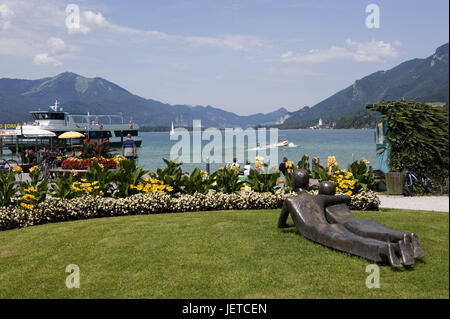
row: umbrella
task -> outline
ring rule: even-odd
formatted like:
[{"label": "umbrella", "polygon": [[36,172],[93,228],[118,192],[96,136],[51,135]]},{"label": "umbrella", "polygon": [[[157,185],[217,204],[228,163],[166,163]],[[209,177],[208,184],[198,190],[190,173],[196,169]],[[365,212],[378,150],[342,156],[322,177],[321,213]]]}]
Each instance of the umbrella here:
[{"label": "umbrella", "polygon": [[70,139],[71,143],[71,148],[73,152],[72,138],[79,138],[84,137],[84,134],[74,131],[68,131],[58,136],[59,139]]},{"label": "umbrella", "polygon": [[58,136],[59,139],[65,139],[80,138],[84,137],[84,134],[78,132],[72,131],[68,131]]}]

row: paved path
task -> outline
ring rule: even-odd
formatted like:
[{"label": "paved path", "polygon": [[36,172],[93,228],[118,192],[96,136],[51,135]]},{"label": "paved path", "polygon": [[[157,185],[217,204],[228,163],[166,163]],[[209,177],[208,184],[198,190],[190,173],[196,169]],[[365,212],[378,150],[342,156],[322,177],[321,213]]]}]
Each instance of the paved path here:
[{"label": "paved path", "polygon": [[387,195],[378,195],[381,202],[380,207],[383,208],[408,209],[413,210],[440,211],[443,212],[449,212],[449,196],[416,196],[410,197]]}]

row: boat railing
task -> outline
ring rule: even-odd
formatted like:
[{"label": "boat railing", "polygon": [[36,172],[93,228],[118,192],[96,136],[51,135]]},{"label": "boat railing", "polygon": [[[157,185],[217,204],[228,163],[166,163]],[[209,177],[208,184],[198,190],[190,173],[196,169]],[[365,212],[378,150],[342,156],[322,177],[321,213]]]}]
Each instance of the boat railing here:
[{"label": "boat railing", "polygon": [[[114,123],[115,124],[124,124],[123,117],[122,115],[100,115],[88,114],[90,115],[82,114],[68,114],[67,117],[68,123],[72,124],[79,124],[88,123],[92,121],[94,121],[99,124],[99,118],[106,118],[109,120],[109,124],[113,125],[113,118],[114,119],[120,119],[120,123]],[[75,121],[75,119],[81,119],[81,121]]]}]

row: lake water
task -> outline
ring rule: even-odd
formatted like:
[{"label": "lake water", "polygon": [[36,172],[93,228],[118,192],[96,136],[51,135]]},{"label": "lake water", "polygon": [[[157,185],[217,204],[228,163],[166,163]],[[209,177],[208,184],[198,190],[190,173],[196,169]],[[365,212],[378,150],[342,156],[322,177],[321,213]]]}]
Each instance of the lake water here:
[{"label": "lake water", "polygon": [[[364,157],[371,162],[375,169],[376,150],[374,132],[374,130],[278,130],[278,136],[287,138],[289,142],[289,147],[275,148],[271,148],[270,151],[278,151],[278,158],[280,162],[284,156],[296,164],[304,154],[309,154],[311,159],[316,156],[320,157],[321,163],[326,164],[328,156],[332,155],[336,156],[340,168],[347,168],[347,165],[354,160],[359,160]],[[165,168],[163,158],[169,159],[172,146],[178,141],[176,140],[172,141],[168,132],[141,132],[140,135],[143,140],[142,147],[138,149],[138,165],[144,166],[144,168],[155,172],[157,168]],[[183,164],[183,170],[191,172],[195,167],[199,167],[205,171],[206,164],[204,163],[189,163]],[[226,164],[224,163],[211,163],[211,171],[214,171]],[[244,152],[244,158],[237,158],[242,167],[248,156],[248,152]],[[3,157],[9,158],[12,155],[6,150]],[[210,141],[202,141],[202,147]],[[249,158],[252,164],[255,162],[255,158]],[[226,149],[222,148],[222,153],[225,154]],[[222,145],[225,145],[224,138]],[[232,151],[236,152],[235,147]]]},{"label": "lake water", "polygon": [[[315,156],[319,156],[322,164],[326,164],[329,155],[335,155],[341,169],[346,167],[353,159],[358,160],[364,157],[375,166],[376,152],[374,130],[279,130],[277,135],[286,137],[290,143],[289,147],[275,148],[270,151],[274,151],[278,150],[278,158],[280,162],[284,156],[296,163],[300,160],[303,154],[309,154],[311,159]],[[138,151],[139,157],[138,164],[143,166],[147,169],[154,171],[159,167],[165,167],[163,158],[169,159],[171,147],[178,141],[171,141],[168,132],[141,132],[140,134],[143,139],[142,147]],[[196,166],[205,169],[205,163],[189,163],[183,165],[183,169],[187,171],[192,171]],[[211,170],[214,171],[225,164],[223,163],[211,163]],[[238,162],[243,166],[246,159],[247,153],[246,152],[244,158],[238,158]],[[250,162],[254,163],[255,158],[250,158]],[[207,144],[210,141],[204,141],[203,145]]]}]

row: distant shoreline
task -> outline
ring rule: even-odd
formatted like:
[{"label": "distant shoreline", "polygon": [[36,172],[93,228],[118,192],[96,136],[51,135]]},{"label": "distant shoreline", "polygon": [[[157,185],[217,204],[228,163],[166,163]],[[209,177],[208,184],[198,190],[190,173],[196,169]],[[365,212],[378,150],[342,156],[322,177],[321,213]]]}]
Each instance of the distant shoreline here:
[{"label": "distant shoreline", "polygon": [[[342,130],[375,130],[375,127],[371,128],[341,128],[327,129],[323,129],[317,130],[319,129],[299,128],[282,128],[275,126],[274,127],[274,128],[278,128],[280,130],[295,130],[316,131],[321,131]],[[143,125],[145,126],[140,126],[139,132],[170,132],[171,128],[169,127],[159,127],[147,126]],[[187,127],[181,126],[183,127],[175,127],[178,128],[183,128],[189,131],[189,132],[193,131],[193,127]],[[267,127],[252,127],[255,129],[262,128],[266,128],[266,129],[270,128],[269,126]],[[224,128],[217,128],[222,131],[226,129]],[[202,127],[202,129],[208,128],[206,127]]]}]

